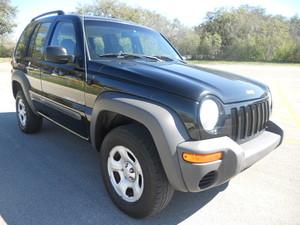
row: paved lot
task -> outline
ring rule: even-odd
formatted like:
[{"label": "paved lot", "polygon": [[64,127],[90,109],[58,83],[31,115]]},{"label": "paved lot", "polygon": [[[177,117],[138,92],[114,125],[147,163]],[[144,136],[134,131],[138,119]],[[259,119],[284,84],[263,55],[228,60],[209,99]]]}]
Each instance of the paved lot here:
[{"label": "paved lot", "polygon": [[232,180],[226,185],[201,193],[176,193],[169,207],[158,216],[142,220],[134,220],[121,213],[111,202],[105,190],[99,173],[98,154],[91,148],[90,144],[48,122],[44,124],[43,132],[35,135],[26,135],[21,133],[17,127],[10,85],[9,64],[4,62],[0,67],[0,224],[18,225],[93,224],[151,224],[155,225],[164,224],[220,224],[224,225],[243,224],[263,225],[300,224],[300,114],[300,67],[294,66],[223,65],[206,65],[215,68],[244,74],[267,83],[271,86],[275,103],[272,118],[284,128],[286,135],[283,145],[265,158]]}]

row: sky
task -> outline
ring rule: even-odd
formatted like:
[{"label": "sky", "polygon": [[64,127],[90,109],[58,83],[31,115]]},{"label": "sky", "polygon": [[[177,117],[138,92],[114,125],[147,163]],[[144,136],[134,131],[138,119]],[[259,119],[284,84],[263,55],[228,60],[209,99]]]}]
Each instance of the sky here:
[{"label": "sky", "polygon": [[[126,3],[131,6],[137,6],[158,12],[170,19],[178,18],[182,23],[188,26],[196,26],[202,22],[207,12],[220,7],[227,7],[225,8],[236,7],[246,4],[253,6],[259,6],[265,8],[268,14],[280,14],[287,17],[290,17],[296,14],[300,15],[300,0],[205,0],[207,1],[199,0],[119,0],[122,2]],[[17,39],[25,27],[30,21],[34,17],[45,12],[60,9],[64,10],[66,12],[74,12],[76,7],[80,4],[91,3],[95,1],[91,0],[49,0],[45,1],[37,0],[11,0],[12,4],[18,7],[18,13],[16,19],[17,27],[14,29],[13,38]]]}]

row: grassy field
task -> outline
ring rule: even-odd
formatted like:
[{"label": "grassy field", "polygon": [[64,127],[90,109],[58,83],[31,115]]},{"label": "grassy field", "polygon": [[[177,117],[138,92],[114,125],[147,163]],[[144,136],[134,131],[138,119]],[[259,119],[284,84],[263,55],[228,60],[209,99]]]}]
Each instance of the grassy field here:
[{"label": "grassy field", "polygon": [[10,62],[11,60],[11,58],[0,58],[0,63],[6,62]]}]

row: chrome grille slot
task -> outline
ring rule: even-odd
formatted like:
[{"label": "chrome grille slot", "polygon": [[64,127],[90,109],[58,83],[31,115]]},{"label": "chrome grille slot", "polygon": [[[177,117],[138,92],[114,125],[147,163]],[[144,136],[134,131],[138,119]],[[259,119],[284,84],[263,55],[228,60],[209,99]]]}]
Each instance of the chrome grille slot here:
[{"label": "chrome grille slot", "polygon": [[262,101],[264,102],[259,102],[249,105],[242,106],[236,107],[231,109],[232,129],[232,139],[236,140],[240,140],[248,138],[256,134],[264,129],[265,129],[270,114],[268,101]]}]

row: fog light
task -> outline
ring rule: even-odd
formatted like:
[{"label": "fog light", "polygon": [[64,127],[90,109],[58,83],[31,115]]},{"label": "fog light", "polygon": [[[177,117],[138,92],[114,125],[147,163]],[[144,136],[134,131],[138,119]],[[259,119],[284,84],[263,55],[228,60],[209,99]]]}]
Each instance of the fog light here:
[{"label": "fog light", "polygon": [[216,161],[222,159],[223,155],[223,153],[221,152],[217,152],[215,153],[207,154],[203,154],[187,153],[183,153],[182,156],[183,160],[190,163],[206,163]]}]

